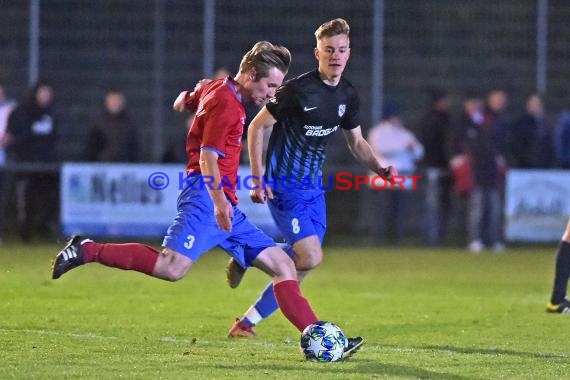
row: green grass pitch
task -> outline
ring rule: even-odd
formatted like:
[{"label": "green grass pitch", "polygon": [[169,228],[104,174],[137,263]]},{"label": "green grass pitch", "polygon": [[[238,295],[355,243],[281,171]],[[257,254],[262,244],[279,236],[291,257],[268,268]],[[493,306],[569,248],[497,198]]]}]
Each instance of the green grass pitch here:
[{"label": "green grass pitch", "polygon": [[552,278],[554,246],[511,248],[503,255],[472,255],[458,249],[376,248],[325,248],[325,262],[307,278],[302,288],[321,319],[334,321],[350,336],[361,335],[367,340],[364,349],[346,362],[325,364],[303,361],[298,348],[299,334],[279,312],[257,327],[258,337],[252,340],[233,340],[225,337],[231,324],[257,297],[268,278],[257,270],[250,270],[239,288],[234,290],[226,286],[224,270],[227,256],[219,251],[211,252],[198,262],[185,279],[176,283],[168,283],[136,273],[116,270],[93,264],[78,268],[54,282],[49,277],[50,259],[61,247],[54,245],[25,246],[8,243],[0,248],[0,379],[86,379],[91,378],[212,379],[551,379],[570,378],[570,317],[545,314]]}]

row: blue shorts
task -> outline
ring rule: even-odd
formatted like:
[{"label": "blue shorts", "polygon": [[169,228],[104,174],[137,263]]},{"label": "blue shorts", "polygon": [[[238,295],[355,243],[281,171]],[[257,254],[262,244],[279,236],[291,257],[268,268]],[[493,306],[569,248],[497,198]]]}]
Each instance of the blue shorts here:
[{"label": "blue shorts", "polygon": [[326,206],[324,192],[319,190],[295,191],[282,192],[277,190],[273,190],[274,198],[268,201],[269,208],[274,220],[287,243],[291,245],[304,238],[309,236],[316,235],[322,245],[326,231]]},{"label": "blue shorts", "polygon": [[232,230],[227,232],[218,227],[214,214],[214,208],[213,203],[206,189],[192,189],[188,185],[179,196],[177,204],[178,213],[174,221],[168,229],[162,245],[186,256],[195,262],[206,252],[217,245],[238,261],[241,266],[245,268],[250,267],[260,252],[269,247],[274,247],[276,243],[248,220],[245,215],[237,207],[233,206],[234,216],[232,220]]}]

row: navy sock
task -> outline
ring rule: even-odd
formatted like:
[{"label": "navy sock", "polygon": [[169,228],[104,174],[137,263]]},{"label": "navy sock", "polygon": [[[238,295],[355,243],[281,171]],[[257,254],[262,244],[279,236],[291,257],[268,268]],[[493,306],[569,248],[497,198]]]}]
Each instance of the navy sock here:
[{"label": "navy sock", "polygon": [[264,290],[260,297],[256,302],[254,306],[262,318],[267,318],[279,308],[277,301],[274,294],[273,283],[269,283],[267,287]]},{"label": "navy sock", "polygon": [[560,304],[565,299],[570,273],[570,243],[565,241],[561,241],[560,245],[559,245],[555,261],[555,276],[551,301],[552,304]]}]

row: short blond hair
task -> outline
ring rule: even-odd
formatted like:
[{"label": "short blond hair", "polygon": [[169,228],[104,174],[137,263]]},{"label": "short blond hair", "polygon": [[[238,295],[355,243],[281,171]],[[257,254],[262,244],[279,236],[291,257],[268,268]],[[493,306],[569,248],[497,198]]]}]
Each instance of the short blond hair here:
[{"label": "short blond hair", "polygon": [[338,35],[344,34],[349,36],[350,31],[350,27],[347,21],[341,18],[338,18],[331,20],[320,25],[318,29],[315,32],[315,36],[318,42],[321,38],[332,37]]},{"label": "short blond hair", "polygon": [[291,61],[291,53],[286,47],[275,45],[266,41],[260,41],[255,44],[251,50],[244,55],[239,68],[240,73],[244,73],[253,68],[256,73],[256,80],[269,76],[269,71],[274,67],[278,69],[283,73],[286,74],[289,68]]}]

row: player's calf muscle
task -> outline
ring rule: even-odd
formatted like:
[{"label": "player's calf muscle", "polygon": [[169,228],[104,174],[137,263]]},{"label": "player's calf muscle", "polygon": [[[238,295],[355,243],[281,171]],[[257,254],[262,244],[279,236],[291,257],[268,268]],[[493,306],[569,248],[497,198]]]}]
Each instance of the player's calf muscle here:
[{"label": "player's calf muscle", "polygon": [[322,262],[323,254],[320,242],[316,236],[312,235],[300,240],[294,244],[295,256],[295,265],[298,270],[311,270],[318,266]]}]

